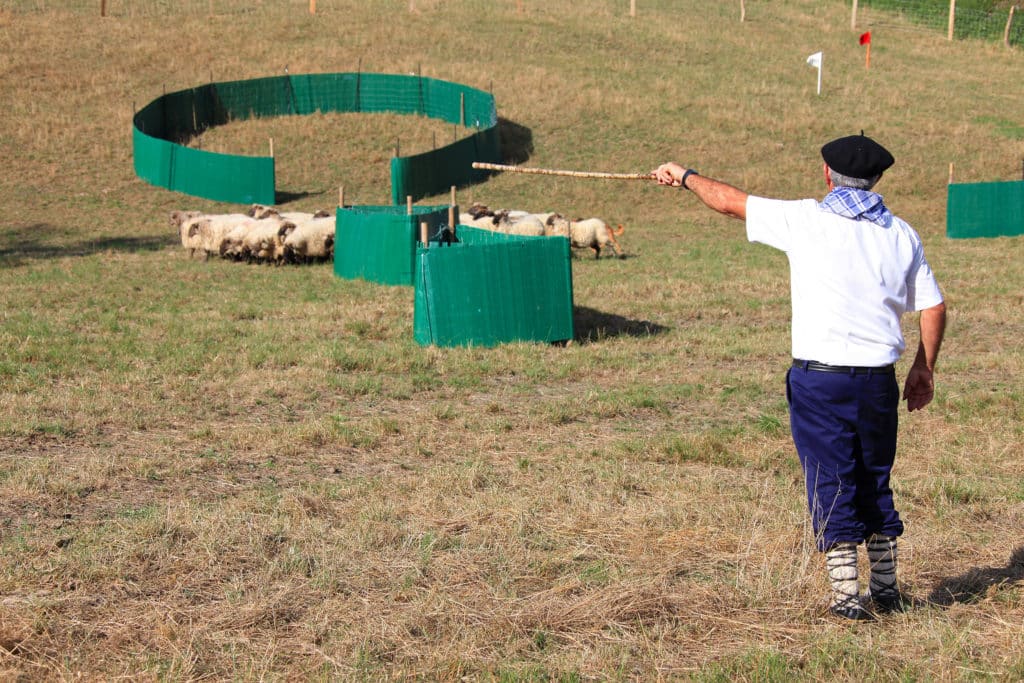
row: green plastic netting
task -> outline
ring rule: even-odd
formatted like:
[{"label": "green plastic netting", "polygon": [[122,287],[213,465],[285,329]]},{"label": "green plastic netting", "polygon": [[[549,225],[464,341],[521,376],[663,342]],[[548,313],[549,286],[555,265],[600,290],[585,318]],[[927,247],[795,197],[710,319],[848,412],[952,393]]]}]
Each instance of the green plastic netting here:
[{"label": "green plastic netting", "polygon": [[565,341],[573,338],[573,299],[570,246],[564,237],[519,237],[475,229],[467,226],[456,226],[457,243],[417,248],[416,255],[414,321],[414,338],[420,345],[455,346],[488,346],[517,341]]},{"label": "green plastic netting", "polygon": [[1013,236],[1024,234],[1024,181],[952,184],[947,187],[947,236],[951,238],[963,238]]},{"label": "green plastic netting", "polygon": [[448,145],[422,154],[391,159],[391,193],[394,204],[447,191],[452,185],[461,186],[484,179],[487,172],[471,168],[474,161],[497,162],[501,160],[499,129],[493,95],[459,84],[420,76],[356,73],[335,73],[280,76],[210,84],[163,95],[136,113],[133,119],[134,168],[137,176],[155,185],[195,196],[226,202],[276,204],[274,158],[212,153],[190,148],[183,144],[206,129],[234,120],[287,115],[306,115],[318,112],[345,112],[417,114],[472,128],[475,132]]},{"label": "green plastic netting", "polygon": [[362,279],[382,284],[409,286],[413,284],[416,251],[420,235],[420,223],[428,223],[428,239],[437,240],[442,227],[448,224],[448,206],[414,206],[411,215],[405,206],[356,206],[347,208],[339,208],[336,215],[336,229],[334,249],[334,271],[337,276],[346,279]]}]

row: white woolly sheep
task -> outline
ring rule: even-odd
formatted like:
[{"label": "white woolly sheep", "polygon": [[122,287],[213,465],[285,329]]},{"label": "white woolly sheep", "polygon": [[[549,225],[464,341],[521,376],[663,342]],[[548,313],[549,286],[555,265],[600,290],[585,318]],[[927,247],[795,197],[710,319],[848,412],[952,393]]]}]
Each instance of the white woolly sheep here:
[{"label": "white woolly sheep", "polygon": [[307,221],[297,226],[285,237],[283,247],[283,257],[286,262],[303,262],[329,259],[333,257],[336,220],[331,216],[324,216]]},{"label": "white woolly sheep", "polygon": [[282,212],[275,207],[258,204],[253,204],[248,211],[248,215],[258,219],[263,219],[273,217],[278,217],[291,222],[297,225],[314,218],[329,217],[331,212],[321,209],[313,213],[305,212]]},{"label": "white woolly sheep", "polygon": [[194,255],[196,251],[202,249],[201,240],[193,234],[189,234],[192,223],[203,215],[200,211],[173,211],[170,216],[170,225],[178,231],[180,241],[183,247],[189,250],[190,257]]},{"label": "white woolly sheep", "polygon": [[529,236],[543,236],[545,233],[545,224],[538,218],[530,214],[526,213],[513,217],[509,211],[501,211],[495,215],[494,221],[495,225],[493,229],[499,232],[516,235]]},{"label": "white woolly sheep", "polygon": [[598,218],[581,219],[571,221],[557,214],[553,214],[547,221],[546,235],[558,235],[569,238],[571,246],[575,248],[590,248],[594,250],[596,258],[600,258],[600,252],[602,248],[609,247],[620,259],[623,254],[615,238],[624,232],[624,227],[620,224],[617,230],[613,230],[606,222]]}]

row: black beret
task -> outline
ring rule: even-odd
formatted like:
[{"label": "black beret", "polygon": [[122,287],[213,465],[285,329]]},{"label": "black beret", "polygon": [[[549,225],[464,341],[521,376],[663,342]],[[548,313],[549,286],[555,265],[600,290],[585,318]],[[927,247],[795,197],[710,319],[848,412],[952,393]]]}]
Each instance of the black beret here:
[{"label": "black beret", "polygon": [[894,158],[884,147],[862,134],[839,138],[825,144],[821,150],[822,157],[829,167],[841,174],[849,177],[861,179],[872,178],[881,174],[894,164]]}]

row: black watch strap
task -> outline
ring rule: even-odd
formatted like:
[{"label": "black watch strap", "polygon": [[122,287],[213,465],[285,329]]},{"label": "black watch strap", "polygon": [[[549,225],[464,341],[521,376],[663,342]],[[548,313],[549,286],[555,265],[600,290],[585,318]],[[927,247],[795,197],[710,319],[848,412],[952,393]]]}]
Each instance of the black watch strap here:
[{"label": "black watch strap", "polygon": [[687,169],[684,173],[681,179],[680,184],[683,189],[688,189],[686,182],[690,175],[699,175],[699,173],[693,169]]}]

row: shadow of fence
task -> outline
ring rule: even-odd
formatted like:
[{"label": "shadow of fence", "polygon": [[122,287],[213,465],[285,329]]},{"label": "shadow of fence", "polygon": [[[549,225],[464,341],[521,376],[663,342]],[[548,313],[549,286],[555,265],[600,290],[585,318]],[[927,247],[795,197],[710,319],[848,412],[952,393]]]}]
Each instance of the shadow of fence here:
[{"label": "shadow of fence", "polygon": [[576,306],[573,311],[574,331],[574,342],[584,344],[619,336],[642,337],[652,336],[668,332],[670,328],[650,321],[630,319],[616,314],[602,312],[591,308]]}]

